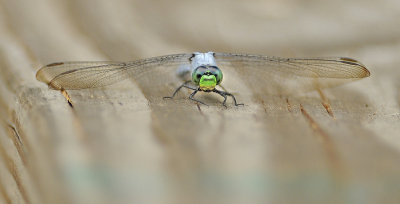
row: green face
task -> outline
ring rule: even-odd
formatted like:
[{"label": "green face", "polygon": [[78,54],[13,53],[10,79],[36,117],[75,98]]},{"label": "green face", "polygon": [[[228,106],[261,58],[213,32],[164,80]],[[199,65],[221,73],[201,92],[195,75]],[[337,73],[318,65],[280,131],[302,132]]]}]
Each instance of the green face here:
[{"label": "green face", "polygon": [[221,83],[223,76],[222,72],[221,71],[218,67],[214,66],[198,66],[192,73],[192,81],[197,85],[199,85],[199,88],[204,91],[210,91],[214,90],[215,86]]}]

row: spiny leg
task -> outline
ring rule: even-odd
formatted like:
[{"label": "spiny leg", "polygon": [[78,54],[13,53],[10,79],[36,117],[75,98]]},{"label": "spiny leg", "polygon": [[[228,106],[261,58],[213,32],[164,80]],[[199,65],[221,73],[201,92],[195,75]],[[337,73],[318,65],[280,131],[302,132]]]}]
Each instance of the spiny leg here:
[{"label": "spiny leg", "polygon": [[226,107],[226,104],[227,96],[231,96],[234,102],[234,104],[235,106],[244,105],[243,103],[238,104],[235,97],[230,93],[222,91],[215,89],[214,88],[213,92],[217,93],[223,97],[224,97],[223,105]]},{"label": "spiny leg", "polygon": [[187,81],[185,82],[175,90],[172,96],[169,96],[163,97],[164,99],[167,98],[173,99],[173,98],[182,87],[188,88],[189,89],[196,90],[198,89],[188,86],[187,84],[191,82],[192,81]]},{"label": "spiny leg", "polygon": [[224,107],[228,107],[226,106],[227,94],[226,96],[225,92],[217,90],[218,89],[214,89],[213,92],[217,93],[223,97],[224,97],[224,100],[222,104]]},{"label": "spiny leg", "polygon": [[225,94],[220,93],[219,90],[214,89],[217,90],[213,92],[215,92],[222,96],[223,98],[224,96],[224,100],[222,104],[225,108],[227,108],[226,103],[227,99],[227,95]]},{"label": "spiny leg", "polygon": [[200,90],[198,89],[196,89],[191,95],[190,93],[189,99],[190,99],[197,102],[202,104],[208,106],[207,104],[197,99],[193,98],[195,94]]}]

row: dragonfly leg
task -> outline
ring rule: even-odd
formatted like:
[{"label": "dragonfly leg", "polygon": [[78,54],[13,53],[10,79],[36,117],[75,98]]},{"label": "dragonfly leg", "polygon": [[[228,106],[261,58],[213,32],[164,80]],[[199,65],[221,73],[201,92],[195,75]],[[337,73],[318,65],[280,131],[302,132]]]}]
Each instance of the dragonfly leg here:
[{"label": "dragonfly leg", "polygon": [[225,94],[221,91],[215,89],[215,91],[213,92],[217,93],[223,97],[224,97],[224,100],[222,104],[225,108],[227,108],[226,103],[227,99],[227,95]]},{"label": "dragonfly leg", "polygon": [[189,86],[187,84],[191,82],[192,81],[187,81],[185,82],[175,90],[172,96],[163,97],[164,99],[166,98],[170,98],[170,99],[174,98],[174,96],[178,93],[176,92],[180,92],[178,91],[183,87],[194,90],[198,90],[197,89]]},{"label": "dragonfly leg", "polygon": [[208,106],[207,104],[197,99],[193,98],[195,94],[200,90],[198,89],[196,89],[191,95],[190,93],[189,99],[190,99],[197,102],[202,104]]},{"label": "dragonfly leg", "polygon": [[238,104],[235,97],[231,93],[214,89],[213,92],[217,93],[223,97],[224,97],[223,106],[227,107],[226,106],[226,104],[227,96],[231,96],[234,102],[234,104],[235,106],[244,105],[243,103]]}]

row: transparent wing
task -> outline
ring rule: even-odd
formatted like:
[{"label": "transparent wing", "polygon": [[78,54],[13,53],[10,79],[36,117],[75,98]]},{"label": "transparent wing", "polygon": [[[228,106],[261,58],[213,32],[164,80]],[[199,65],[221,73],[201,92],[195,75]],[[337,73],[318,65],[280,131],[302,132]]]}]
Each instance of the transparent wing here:
[{"label": "transparent wing", "polygon": [[291,94],[297,92],[304,92],[319,89],[337,86],[342,84],[369,76],[370,74],[366,67],[356,60],[344,57],[330,58],[287,58],[271,57],[258,55],[219,53],[215,53],[216,60],[221,70],[232,69],[237,72],[244,83],[255,92],[274,94]]},{"label": "transparent wing", "polygon": [[60,90],[63,89],[81,89],[99,87],[113,84],[128,78],[132,78],[139,79],[143,74],[151,72],[169,74],[174,74],[179,65],[190,65],[190,58],[193,54],[176,54],[174,55],[169,55],[158,57],[150,58],[129,62],[62,62],[54,63],[44,66],[37,72],[36,77],[38,80],[48,84],[51,88]]}]

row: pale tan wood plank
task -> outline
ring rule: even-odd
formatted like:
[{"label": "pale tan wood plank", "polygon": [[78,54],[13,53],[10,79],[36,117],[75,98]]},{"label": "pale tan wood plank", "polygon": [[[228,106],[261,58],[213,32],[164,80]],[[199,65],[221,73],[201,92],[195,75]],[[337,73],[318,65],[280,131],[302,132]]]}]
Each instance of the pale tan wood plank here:
[{"label": "pale tan wood plank", "polygon": [[[24,150],[32,163],[24,167],[32,179],[23,184],[27,186],[41,185],[39,200],[50,203],[61,200],[67,203],[118,202],[188,203],[196,200],[200,203],[218,202],[243,203],[267,201],[280,203],[287,202],[356,202],[360,199],[394,202],[399,200],[397,193],[400,142],[397,137],[399,130],[399,89],[395,82],[399,75],[396,53],[400,46],[391,42],[398,34],[391,20],[397,17],[396,6],[389,9],[383,4],[377,5],[372,2],[360,4],[363,11],[373,11],[368,22],[352,25],[366,17],[360,13],[345,13],[349,10],[336,10],[333,15],[330,11],[335,5],[314,3],[309,10],[314,12],[296,19],[296,11],[299,15],[303,12],[295,6],[286,8],[280,3],[272,4],[287,13],[266,13],[255,4],[248,7],[239,3],[232,5],[232,10],[223,11],[224,4],[197,3],[178,3],[171,7],[127,1],[106,2],[74,1],[43,1],[19,3],[15,1],[3,1],[8,25],[1,31],[17,41],[14,49],[26,55],[15,55],[10,52],[3,53],[1,59],[2,85],[0,102],[8,114],[3,118],[12,124],[21,135]],[[36,82],[33,76],[39,62],[48,63],[61,60],[82,60],[103,59],[126,60],[185,51],[228,50],[262,53],[286,53],[289,47],[301,52],[295,55],[342,55],[348,53],[364,62],[372,72],[371,78],[331,90],[324,91],[332,107],[335,120],[326,112],[317,93],[296,97],[253,95],[244,84],[237,83],[240,79],[237,73],[226,73],[225,87],[235,92],[238,98],[247,105],[243,108],[222,109],[216,101],[220,98],[203,96],[212,106],[199,109],[184,97],[188,92],[182,92],[175,101],[163,101],[160,96],[169,95],[179,83],[156,73],[150,79],[159,81],[157,86],[144,78],[137,83],[129,81],[104,89],[72,91],[68,92],[75,103],[74,110],[69,107],[60,93]],[[379,24],[386,34],[376,30],[365,35],[365,30],[383,20],[386,24]],[[315,20],[303,33],[296,23]],[[240,9],[248,10],[248,15],[235,16]],[[165,8],[170,12],[162,18],[156,18]],[[282,36],[281,30],[287,25],[294,25]],[[341,20],[349,18],[354,22],[340,24]],[[359,5],[354,2],[341,4],[349,7]],[[196,21],[207,29],[192,26]],[[11,199],[20,199],[24,196],[10,196]],[[335,25],[337,32],[327,29]],[[358,46],[366,42],[372,43],[364,47]],[[18,151],[7,149],[6,154]],[[312,36],[326,36],[318,40]],[[161,86],[162,82],[168,82],[168,86]],[[13,50],[4,45],[3,50]],[[330,15],[342,17],[333,19]]]}]

